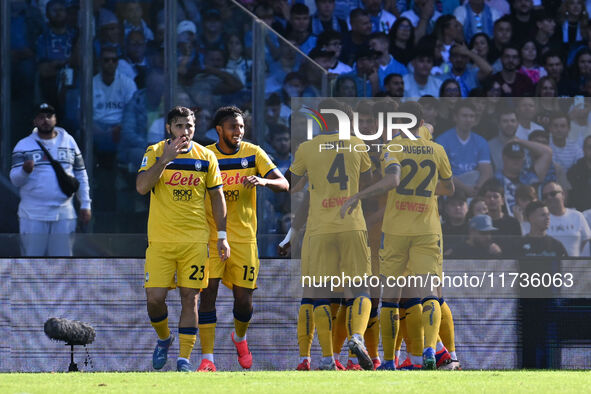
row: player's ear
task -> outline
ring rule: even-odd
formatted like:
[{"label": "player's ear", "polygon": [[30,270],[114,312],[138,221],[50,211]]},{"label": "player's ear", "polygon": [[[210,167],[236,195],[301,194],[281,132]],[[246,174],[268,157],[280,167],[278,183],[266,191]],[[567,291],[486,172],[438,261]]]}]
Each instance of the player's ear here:
[{"label": "player's ear", "polygon": [[216,125],[215,128],[217,133],[220,134],[221,134],[223,130],[221,126],[220,125]]}]

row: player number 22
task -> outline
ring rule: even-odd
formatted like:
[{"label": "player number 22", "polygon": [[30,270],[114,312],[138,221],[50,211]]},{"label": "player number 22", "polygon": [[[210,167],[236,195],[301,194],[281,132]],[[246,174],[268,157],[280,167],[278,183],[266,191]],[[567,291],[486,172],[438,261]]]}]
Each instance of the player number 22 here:
[{"label": "player number 22", "polygon": [[249,267],[245,265],[243,265],[244,272],[243,276],[243,280],[254,281],[255,269],[255,267]]},{"label": "player number 22", "polygon": [[[192,274],[189,277],[190,280],[203,280],[204,278],[204,271],[205,267],[203,264],[202,266],[192,265],[191,267],[193,270]],[[200,274],[199,278],[195,275]]]},{"label": "player number 22", "polygon": [[332,163],[327,175],[327,179],[329,183],[339,183],[340,190],[347,190],[348,177],[346,171],[344,157],[343,153],[337,153]]},{"label": "player number 22", "polygon": [[[429,197],[432,195],[432,191],[426,189],[429,185],[436,172],[436,164],[431,160],[427,159],[422,161],[418,164],[412,159],[405,159],[400,162],[402,168],[409,166],[410,170],[406,176],[401,180],[396,190],[399,194],[406,195],[414,195],[425,197]],[[414,191],[406,187],[418,172],[418,165],[422,168],[429,167],[429,172],[427,175]]]}]

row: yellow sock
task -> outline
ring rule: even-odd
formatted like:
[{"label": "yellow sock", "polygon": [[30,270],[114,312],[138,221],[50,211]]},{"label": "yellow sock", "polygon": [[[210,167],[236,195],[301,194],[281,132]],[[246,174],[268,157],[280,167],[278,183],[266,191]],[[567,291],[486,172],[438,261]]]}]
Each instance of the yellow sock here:
[{"label": "yellow sock", "polygon": [[314,307],[314,320],[316,327],[318,338],[319,343],[321,347],[323,357],[333,357],[332,336],[332,320],[330,308],[329,304],[322,304]]},{"label": "yellow sock", "polygon": [[180,348],[179,353],[179,357],[189,360],[192,351],[195,343],[196,339],[197,328],[193,327],[182,327],[184,328],[179,327],[179,346]]},{"label": "yellow sock", "polygon": [[167,314],[162,317],[151,319],[151,324],[152,326],[155,330],[160,340],[165,340],[169,338],[170,336],[170,331],[168,325],[168,321]]},{"label": "yellow sock", "polygon": [[244,337],[246,334],[247,330],[249,326],[249,322],[245,322],[235,319],[234,318],[234,322],[235,332],[238,337]]},{"label": "yellow sock", "polygon": [[439,302],[437,298],[429,298],[423,300],[422,309],[423,307],[422,318],[424,337],[424,348],[429,347],[435,350],[441,321],[441,310]]},{"label": "yellow sock", "polygon": [[333,343],[333,352],[340,353],[344,343],[348,335],[347,333],[346,320],[347,309],[346,305],[340,305],[336,314],[336,319],[334,314],[333,317],[333,325],[332,329]]},{"label": "yellow sock", "polygon": [[298,316],[297,332],[300,355],[300,357],[310,357],[315,325],[314,323],[312,299],[302,299],[302,304],[301,304]]},{"label": "yellow sock", "polygon": [[198,316],[199,328],[199,333],[201,349],[202,354],[213,354],[214,350],[215,337],[216,323],[217,322],[216,311],[215,310],[210,312],[199,312]]},{"label": "yellow sock", "polygon": [[449,352],[455,352],[455,338],[454,325],[452,313],[447,303],[444,300],[441,306],[441,322],[439,332],[442,342]]},{"label": "yellow sock", "polygon": [[379,349],[380,325],[377,308],[373,308],[370,310],[370,314],[367,327],[364,336],[365,343],[369,356],[373,359],[379,358]]},{"label": "yellow sock", "polygon": [[399,332],[396,338],[395,349],[395,351],[400,351],[401,349],[403,338],[406,342],[407,333],[406,328],[405,314],[406,316],[406,309],[404,308],[399,308]]},{"label": "yellow sock", "polygon": [[382,337],[382,343],[384,358],[385,361],[389,361],[394,360],[394,356],[395,344],[397,340],[400,323],[399,318],[399,311],[398,304],[392,303],[382,302],[382,307],[380,313],[380,325]]},{"label": "yellow sock", "polygon": [[422,306],[419,298],[409,300],[406,304],[406,325],[407,335],[410,343],[407,342],[407,352],[414,356],[422,356],[424,339],[423,340],[424,334],[422,322]]},{"label": "yellow sock", "polygon": [[354,299],[353,304],[349,310],[348,308],[347,322],[351,336],[357,334],[363,337],[365,330],[366,330],[371,310],[371,299],[365,296],[361,296]]}]

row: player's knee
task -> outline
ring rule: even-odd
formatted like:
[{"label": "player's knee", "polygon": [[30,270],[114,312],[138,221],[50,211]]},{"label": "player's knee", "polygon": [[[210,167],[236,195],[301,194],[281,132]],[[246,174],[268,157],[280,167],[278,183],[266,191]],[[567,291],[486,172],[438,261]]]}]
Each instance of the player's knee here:
[{"label": "player's knee", "polygon": [[185,289],[181,288],[180,294],[181,300],[181,304],[183,308],[193,308],[197,305],[197,301],[199,293],[197,289]]},{"label": "player's knee", "polygon": [[146,299],[148,307],[149,308],[157,308],[162,306],[165,305],[166,296],[166,292],[155,291],[151,291],[151,289],[147,289],[146,294]]}]

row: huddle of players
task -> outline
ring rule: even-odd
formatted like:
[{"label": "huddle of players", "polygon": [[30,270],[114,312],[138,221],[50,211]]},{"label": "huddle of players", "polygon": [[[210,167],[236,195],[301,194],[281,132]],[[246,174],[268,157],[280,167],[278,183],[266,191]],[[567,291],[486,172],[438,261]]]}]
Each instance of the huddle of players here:
[{"label": "huddle of players", "polygon": [[162,369],[167,362],[169,349],[174,340],[169,328],[166,298],[168,290],[179,286],[181,305],[178,333],[180,348],[177,364],[177,371],[194,371],[189,359],[199,331],[203,358],[197,371],[216,371],[213,352],[217,319],[215,305],[220,280],[232,290],[234,298],[234,330],[230,337],[237,350],[239,363],[245,370],[252,366],[252,357],[245,337],[252,314],[252,296],[259,270],[259,262],[256,241],[256,187],[267,187],[276,192],[287,191],[290,185],[264,151],[258,146],[242,141],[244,134],[244,121],[242,112],[237,107],[221,107],[216,113],[213,120],[219,138],[217,143],[204,147],[192,141],[195,129],[195,114],[186,107],[175,107],[167,115],[166,128],[170,138],[148,147],[142,161],[136,181],[137,191],[141,194],[150,193],[150,207],[148,223],[148,243],[145,266],[145,284],[148,314],[158,339],[152,359],[154,369]]},{"label": "huddle of players", "polygon": [[[442,236],[437,205],[437,196],[454,194],[450,163],[443,148],[432,141],[429,126],[423,124],[421,106],[413,102],[404,102],[396,111],[414,114],[419,122],[410,131],[417,137],[415,141],[400,132],[378,152],[356,152],[348,147],[364,143],[356,137],[336,143],[338,126],[331,115],[326,117],[327,130],[299,146],[290,169],[292,186],[307,183],[309,195],[299,209],[308,213],[305,232],[301,242],[301,273],[308,276],[347,275],[351,277],[378,274],[384,277],[442,275]],[[322,351],[319,370],[367,369],[456,369],[460,367],[455,352],[453,320],[450,310],[438,291],[432,294],[428,288],[389,288],[385,285],[378,319],[379,288],[344,287],[336,294],[325,289],[305,288],[298,317],[298,338],[301,360],[296,370],[310,370],[310,351],[315,328]],[[362,103],[357,108],[360,129],[365,124],[375,131],[378,112],[393,112],[394,107]],[[353,117],[351,108],[333,100],[322,101],[320,108],[337,108]],[[350,351],[347,366],[343,366],[338,359],[345,337]],[[399,359],[402,338],[406,344],[408,358],[401,364]],[[384,355],[382,363],[378,354],[380,328]],[[303,213],[293,224],[294,230],[303,227]],[[345,202],[340,205],[323,203],[328,198]],[[340,149],[325,150],[332,144]],[[286,252],[283,242],[281,251]]]}]

